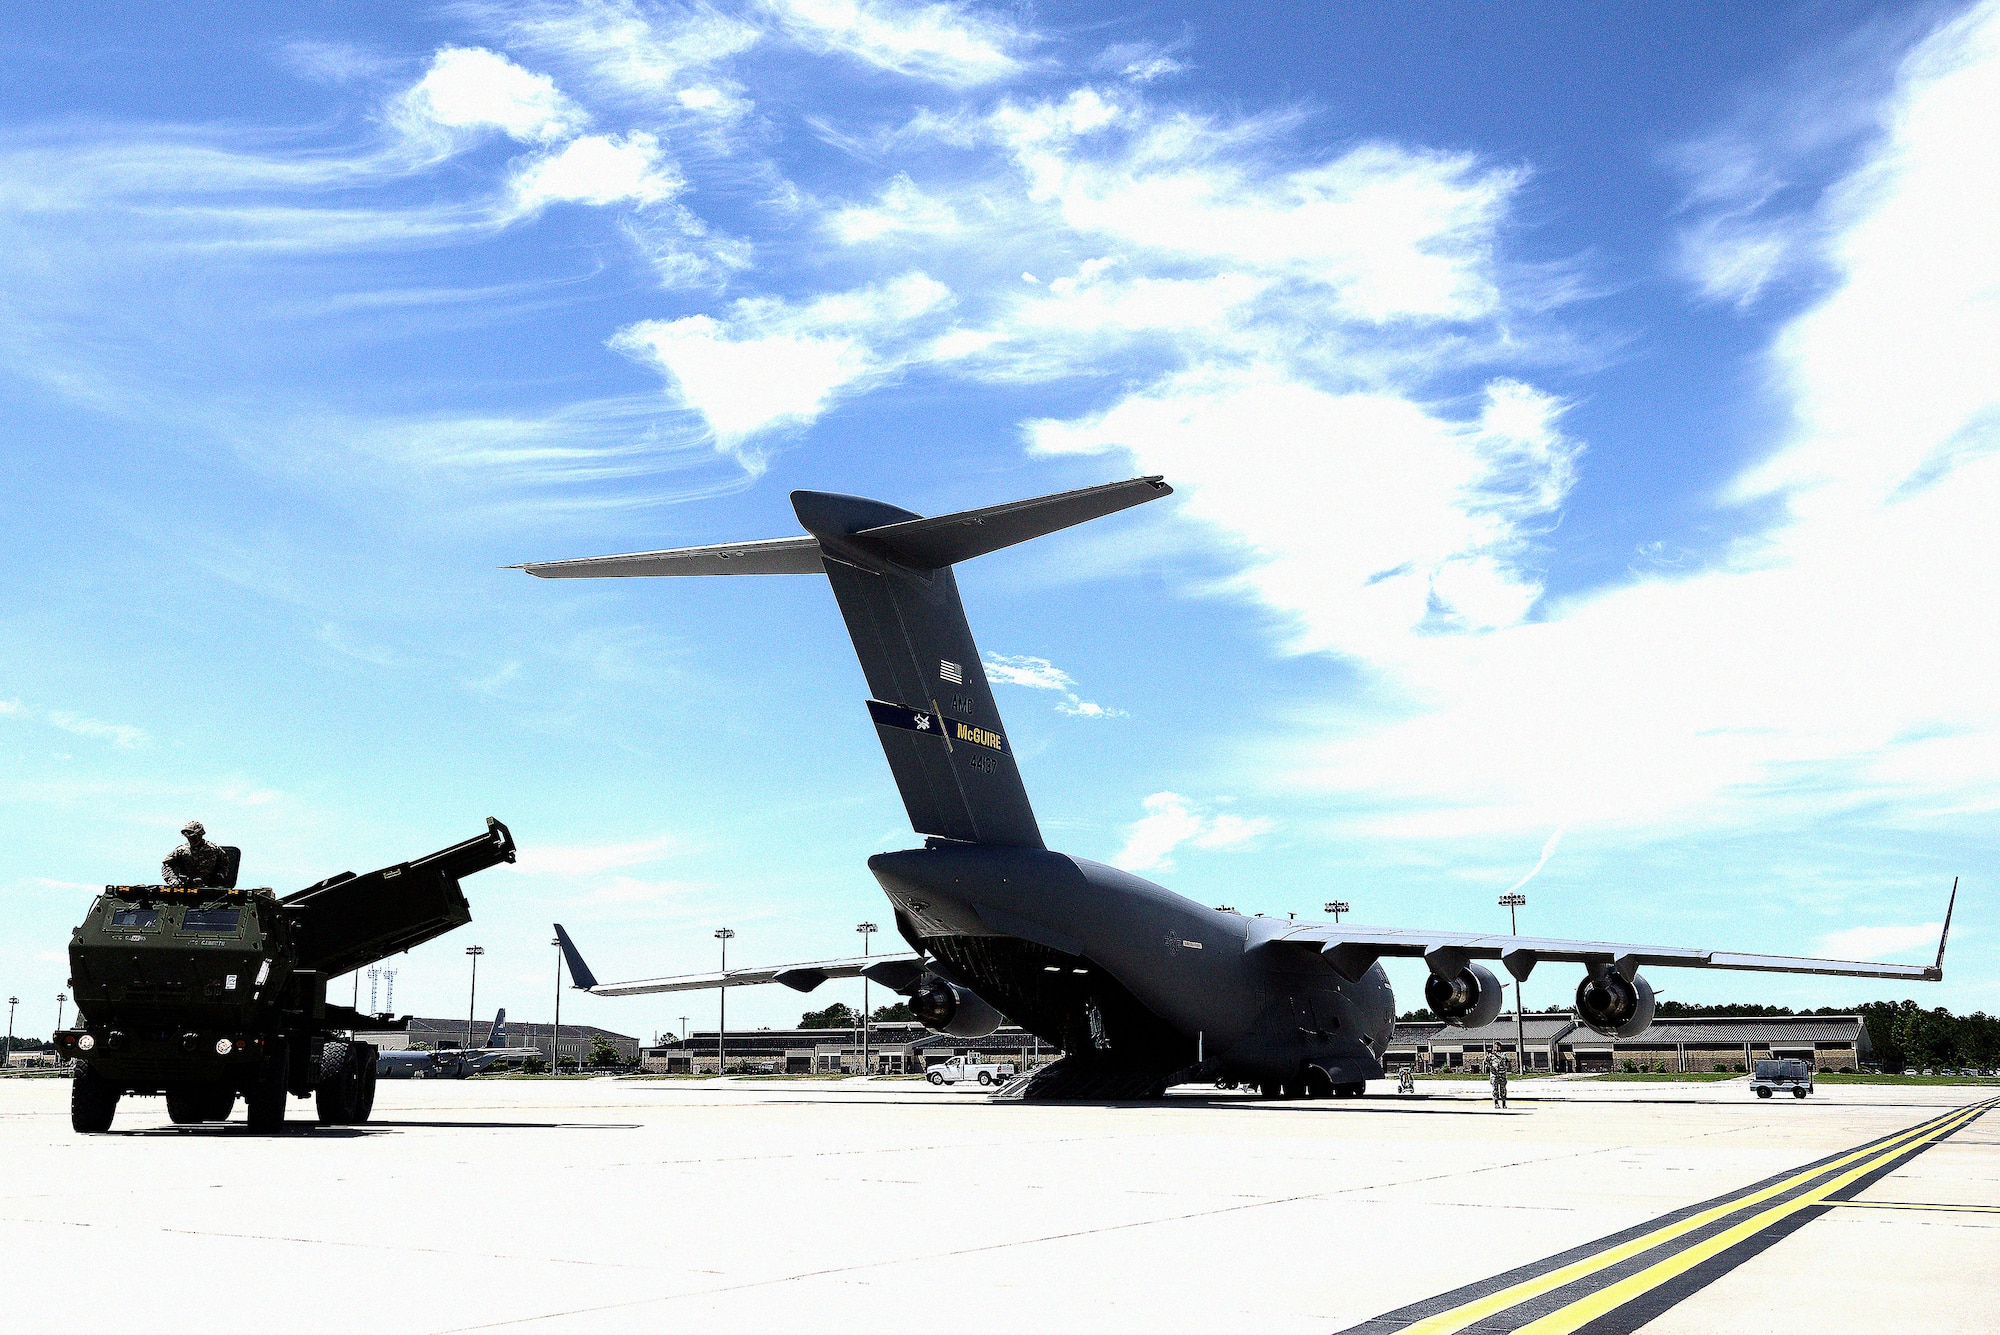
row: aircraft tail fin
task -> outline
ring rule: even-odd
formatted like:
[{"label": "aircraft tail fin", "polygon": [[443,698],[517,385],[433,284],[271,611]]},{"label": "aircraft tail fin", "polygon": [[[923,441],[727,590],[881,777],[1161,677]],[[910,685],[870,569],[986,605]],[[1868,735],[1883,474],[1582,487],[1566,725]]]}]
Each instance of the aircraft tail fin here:
[{"label": "aircraft tail fin", "polygon": [[966,842],[1040,848],[1044,845],[957,590],[952,564],[1169,494],[1160,478],[1150,477],[927,519],[882,502],[824,492],[798,491],[791,496],[801,525],[818,540],[823,562],[870,690],[868,708],[913,827],[919,833]]},{"label": "aircraft tail fin", "polygon": [[[810,536],[519,566],[537,577],[823,573],[829,578],[870,689],[869,710],[915,831],[952,840],[1040,848],[1043,842],[963,609],[951,568],[954,564],[1172,494],[1157,475],[929,518],[880,501],[812,490],[791,493],[795,512]],[[588,970],[558,928],[576,985],[587,988]]]},{"label": "aircraft tail fin", "polygon": [[557,923],[554,928],[559,946],[569,969],[573,988],[581,990],[590,990],[598,985],[593,973],[561,924]]},{"label": "aircraft tail fin", "polygon": [[486,1046],[492,1048],[503,1048],[509,1046],[507,1035],[505,1007],[498,1009],[495,1019],[489,1031]]}]

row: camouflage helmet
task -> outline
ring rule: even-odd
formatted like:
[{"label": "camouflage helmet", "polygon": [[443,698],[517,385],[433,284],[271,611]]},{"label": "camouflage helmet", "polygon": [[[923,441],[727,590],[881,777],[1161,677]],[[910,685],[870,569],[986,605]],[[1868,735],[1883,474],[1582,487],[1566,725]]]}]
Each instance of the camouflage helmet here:
[{"label": "camouflage helmet", "polygon": [[205,836],[205,828],[199,820],[192,820],[181,828],[181,833],[188,838],[193,838]]}]

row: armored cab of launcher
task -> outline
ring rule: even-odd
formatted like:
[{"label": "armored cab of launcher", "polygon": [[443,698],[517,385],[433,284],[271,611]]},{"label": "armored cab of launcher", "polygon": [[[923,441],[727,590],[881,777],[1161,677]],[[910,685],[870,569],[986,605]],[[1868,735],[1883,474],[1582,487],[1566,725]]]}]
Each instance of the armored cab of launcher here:
[{"label": "armored cab of launcher", "polygon": [[[176,1124],[225,1120],[241,1095],[253,1130],[272,1130],[283,1122],[287,1095],[314,1096],[320,1122],[365,1122],[372,1111],[377,1051],[344,1035],[358,1029],[381,1031],[406,1025],[326,1001],[327,981],[432,939],[472,920],[460,879],[517,856],[505,825],[489,817],[486,833],[428,856],[357,876],[346,872],[281,898],[269,888],[106,886],[72,936],[70,987],[79,1009],[76,1024],[55,1037],[61,1054],[75,1060],[71,1121],[78,1132],[108,1130],[120,1098],[128,1094],[165,1095],[170,1116]],[[236,858],[229,856],[222,879],[233,882]]]}]

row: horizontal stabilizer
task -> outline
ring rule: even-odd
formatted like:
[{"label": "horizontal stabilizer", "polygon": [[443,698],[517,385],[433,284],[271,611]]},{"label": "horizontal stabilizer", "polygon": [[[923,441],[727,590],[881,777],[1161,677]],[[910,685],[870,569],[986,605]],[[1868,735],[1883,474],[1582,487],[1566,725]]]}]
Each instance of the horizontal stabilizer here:
[{"label": "horizontal stabilizer", "polygon": [[662,576],[814,574],[822,572],[818,541],[811,537],[797,537],[509,566],[543,578],[586,578]]},{"label": "horizontal stabilizer", "polygon": [[863,530],[849,536],[854,544],[914,569],[936,569],[954,564],[1169,495],[1172,490],[1160,476],[1149,476],[1053,495],[935,517],[913,519]]},{"label": "horizontal stabilizer", "polygon": [[[941,568],[1169,495],[1173,490],[1157,475],[930,518],[911,518],[850,533],[847,540],[863,551],[920,571]],[[821,574],[821,545],[816,537],[806,536],[507,566],[543,578],[599,578],[672,576]]]}]

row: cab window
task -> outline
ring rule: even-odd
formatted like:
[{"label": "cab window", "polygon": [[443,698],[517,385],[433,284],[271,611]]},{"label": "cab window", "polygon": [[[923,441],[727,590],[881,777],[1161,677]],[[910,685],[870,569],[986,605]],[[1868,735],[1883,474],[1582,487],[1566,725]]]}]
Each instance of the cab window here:
[{"label": "cab window", "polygon": [[117,928],[152,928],[158,926],[159,916],[159,909],[129,907],[114,910],[110,918],[110,926]]},{"label": "cab window", "polygon": [[183,917],[183,931],[188,932],[234,932],[238,925],[241,910],[235,908],[189,909]]}]

